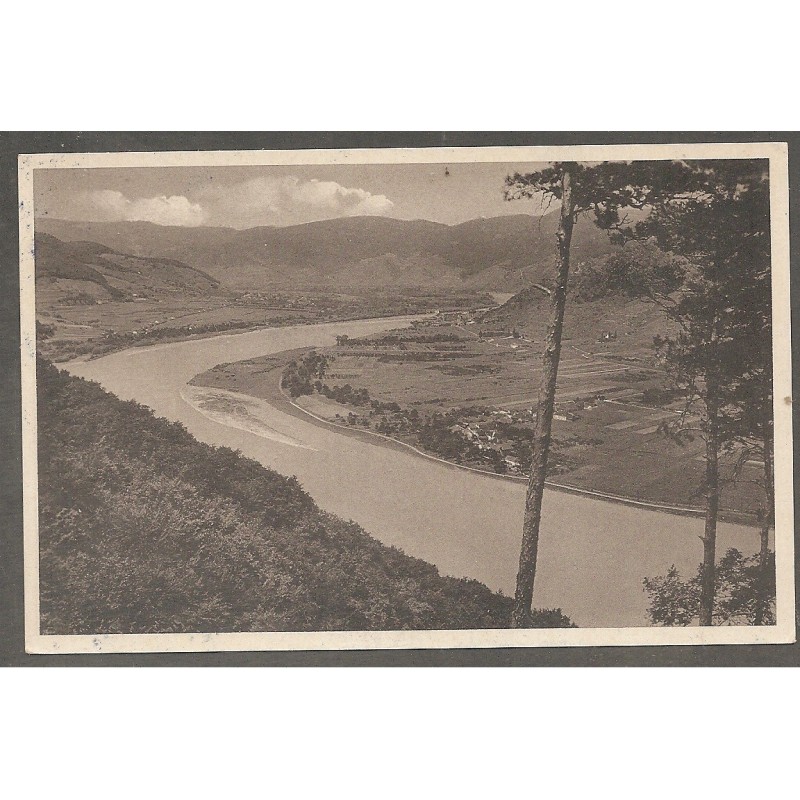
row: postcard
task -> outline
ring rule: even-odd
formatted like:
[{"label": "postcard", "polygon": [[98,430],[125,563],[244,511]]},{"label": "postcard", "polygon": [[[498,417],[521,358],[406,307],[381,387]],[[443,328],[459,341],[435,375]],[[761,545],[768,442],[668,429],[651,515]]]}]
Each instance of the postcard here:
[{"label": "postcard", "polygon": [[795,641],[787,144],[782,143],[27,154],[19,156],[26,649],[32,654],[789,643]]}]

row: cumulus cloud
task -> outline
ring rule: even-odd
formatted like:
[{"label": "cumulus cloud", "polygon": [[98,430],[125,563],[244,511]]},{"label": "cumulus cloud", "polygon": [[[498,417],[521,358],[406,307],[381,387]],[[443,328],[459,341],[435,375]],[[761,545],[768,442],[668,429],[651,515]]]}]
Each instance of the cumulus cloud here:
[{"label": "cumulus cloud", "polygon": [[161,225],[196,226],[204,224],[207,220],[207,213],[200,204],[192,202],[184,196],[168,196],[164,195],[147,198],[128,199],[122,192],[111,190],[101,190],[84,193],[77,197],[73,210],[74,214],[90,212],[92,220],[107,221],[146,221]]},{"label": "cumulus cloud", "polygon": [[392,210],[394,203],[383,194],[373,194],[361,188],[349,188],[333,181],[303,180],[295,176],[262,176],[229,186],[210,186],[203,190],[200,201],[216,223],[239,228],[268,224],[282,225],[341,216],[384,215]]},{"label": "cumulus cloud", "polygon": [[292,175],[278,177],[266,175],[231,184],[211,182],[184,195],[128,196],[122,192],[110,189],[77,192],[62,196],[56,204],[47,195],[37,199],[37,215],[88,221],[146,221],[161,225],[182,226],[216,225],[243,228],[265,225],[287,225],[345,216],[390,214],[395,204],[384,194],[374,194],[364,189],[347,187],[333,181],[300,178]]}]

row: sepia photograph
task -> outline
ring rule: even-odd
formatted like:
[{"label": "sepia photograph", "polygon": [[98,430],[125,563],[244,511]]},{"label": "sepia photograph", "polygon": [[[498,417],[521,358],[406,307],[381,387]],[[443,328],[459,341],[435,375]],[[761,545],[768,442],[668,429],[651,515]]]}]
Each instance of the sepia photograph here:
[{"label": "sepia photograph", "polygon": [[789,269],[789,192],[786,144],[746,143],[393,148],[28,154],[19,156],[26,652],[32,653],[111,653],[794,643],[795,637]]},{"label": "sepia photograph", "polygon": [[488,12],[451,3],[379,8],[362,4],[203,8],[147,3],[118,13],[106,4],[14,6],[7,14],[0,190],[0,653],[8,795],[153,796],[216,800],[262,794],[380,799],[603,795],[660,800],[683,794],[741,800],[790,794],[800,699],[791,667],[800,667],[794,387],[799,349],[800,121],[787,87],[796,71],[796,34],[777,5],[753,12],[680,1],[676,7],[508,4]]}]

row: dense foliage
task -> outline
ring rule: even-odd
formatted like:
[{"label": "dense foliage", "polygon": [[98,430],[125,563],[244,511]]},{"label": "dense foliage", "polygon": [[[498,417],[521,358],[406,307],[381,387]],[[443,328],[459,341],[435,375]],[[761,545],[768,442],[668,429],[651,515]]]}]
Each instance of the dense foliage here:
[{"label": "dense foliage", "polygon": [[[41,602],[43,632],[65,634],[287,630],[483,628],[507,626],[511,601],[473,580],[443,578],[433,566],[376,541],[355,524],[322,512],[294,478],[286,478],[231,450],[200,444],[179,424],[160,419],[137,403],[120,401],[95,384],[68,375],[45,362],[38,363],[39,431]],[[572,624],[557,609],[534,613],[534,627],[563,627]]]},{"label": "dense foliage", "polygon": [[293,360],[287,365],[282,374],[281,383],[282,387],[288,391],[291,397],[295,398],[313,393],[315,383],[325,377],[328,361],[327,357],[320,355],[312,351],[299,360]]},{"label": "dense foliage", "polygon": [[[731,547],[717,563],[715,573],[714,624],[775,624],[775,597],[776,593],[774,553],[770,551],[768,557],[769,569],[763,571],[759,553],[748,557]],[[668,570],[666,575],[643,579],[643,584],[649,598],[648,616],[653,624],[665,626],[685,626],[697,623],[699,617],[704,565],[700,564],[696,574],[691,578],[684,580],[674,565]],[[760,607],[766,596],[767,600],[766,608]]]},{"label": "dense foliage", "polygon": [[664,252],[650,241],[632,241],[625,246],[605,256],[577,266],[572,278],[570,289],[572,297],[577,301],[591,301],[610,296],[619,296],[631,298],[649,297],[656,293],[668,295],[680,289],[684,276],[684,264],[680,258],[671,253]]},{"label": "dense foliage", "polygon": [[[737,454],[740,468],[754,455],[763,461],[760,558],[761,584],[766,586],[771,569],[768,556],[768,538],[773,516],[772,429],[770,188],[767,162],[760,160],[689,162],[681,167],[686,173],[686,191],[656,204],[650,214],[628,234],[634,237],[651,236],[663,250],[678,254],[684,261],[680,292],[670,295],[661,287],[652,287],[652,278],[644,282],[678,328],[673,335],[656,339],[656,347],[678,389],[682,390],[685,412],[671,432],[679,439],[699,434],[706,444],[705,477],[701,488],[706,500],[700,624],[710,625],[715,611],[715,556],[717,520],[723,476],[719,467],[720,455]],[[760,624],[769,599],[764,596],[753,624]],[[738,468],[731,478],[740,477]]]}]

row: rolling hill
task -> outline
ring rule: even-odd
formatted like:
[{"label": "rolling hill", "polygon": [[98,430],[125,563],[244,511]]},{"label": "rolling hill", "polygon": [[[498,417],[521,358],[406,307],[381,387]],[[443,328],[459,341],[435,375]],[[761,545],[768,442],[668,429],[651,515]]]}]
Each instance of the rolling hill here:
[{"label": "rolling hill", "polygon": [[111,249],[108,245],[91,241],[75,241],[65,242],[45,233],[36,233],[35,244],[37,294],[44,307],[58,303],[91,304],[101,300],[126,300],[174,295],[189,296],[204,296],[220,294],[222,290],[218,281],[200,270],[173,259],[134,256]]},{"label": "rolling hill", "polygon": [[[658,307],[651,302],[613,290],[596,297],[581,295],[581,273],[570,278],[570,293],[565,313],[564,340],[592,344],[603,331],[617,335],[610,349],[614,351],[651,351],[654,336],[673,332],[673,326]],[[539,342],[544,340],[551,311],[551,298],[540,288],[529,286],[516,294],[500,306],[485,313],[480,320],[487,328],[515,329]],[[594,261],[596,267],[601,260]]]},{"label": "rolling hill", "polygon": [[[76,222],[52,219],[37,219],[37,230],[70,242],[91,241],[145,259],[174,259],[208,273],[228,288],[256,289],[274,286],[357,286],[364,287],[415,286],[429,288],[463,288],[492,291],[516,291],[549,275],[553,267],[558,213],[552,212],[540,218],[521,214],[474,220],[451,226],[423,220],[400,220],[383,217],[348,217],[285,227],[260,227],[242,230],[228,228],[160,226],[143,222]],[[602,255],[613,249],[606,235],[588,220],[580,220],[573,235],[573,257],[576,263]]]}]

